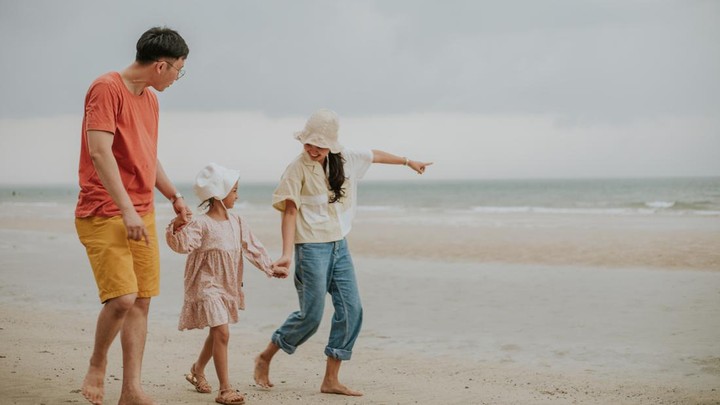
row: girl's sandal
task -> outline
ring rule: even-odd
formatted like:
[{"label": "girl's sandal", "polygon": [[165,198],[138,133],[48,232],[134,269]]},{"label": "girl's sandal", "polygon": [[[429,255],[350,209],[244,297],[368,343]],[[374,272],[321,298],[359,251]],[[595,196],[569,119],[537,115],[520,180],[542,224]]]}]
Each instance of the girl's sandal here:
[{"label": "girl's sandal", "polygon": [[194,363],[191,367],[190,374],[185,375],[186,380],[192,384],[195,388],[197,392],[202,393],[211,393],[212,391],[211,387],[203,374],[196,374],[194,370],[196,365]]},{"label": "girl's sandal", "polygon": [[230,389],[220,390],[218,396],[215,400],[215,402],[220,404],[227,405],[241,405],[245,403],[245,399],[243,395],[239,393],[240,392],[231,388]]}]

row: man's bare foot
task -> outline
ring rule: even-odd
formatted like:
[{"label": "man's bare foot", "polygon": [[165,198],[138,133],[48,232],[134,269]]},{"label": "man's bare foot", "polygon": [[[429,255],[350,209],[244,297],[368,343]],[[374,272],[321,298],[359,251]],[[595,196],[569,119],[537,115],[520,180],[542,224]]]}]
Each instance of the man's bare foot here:
[{"label": "man's bare foot", "polygon": [[263,388],[270,388],[275,385],[269,381],[269,366],[270,364],[268,360],[264,359],[262,355],[258,355],[255,359],[254,379],[257,385]]},{"label": "man's bare foot", "polygon": [[355,391],[343,385],[338,382],[335,383],[323,382],[321,389],[321,393],[335,394],[351,396],[360,396],[364,395],[361,392]]},{"label": "man's bare foot", "polygon": [[89,366],[88,371],[84,379],[81,390],[82,395],[93,405],[102,405],[104,394],[104,378],[105,370],[99,367]]},{"label": "man's bare foot", "polygon": [[142,391],[138,392],[131,392],[133,393],[123,391],[118,402],[118,405],[157,405],[154,401]]}]

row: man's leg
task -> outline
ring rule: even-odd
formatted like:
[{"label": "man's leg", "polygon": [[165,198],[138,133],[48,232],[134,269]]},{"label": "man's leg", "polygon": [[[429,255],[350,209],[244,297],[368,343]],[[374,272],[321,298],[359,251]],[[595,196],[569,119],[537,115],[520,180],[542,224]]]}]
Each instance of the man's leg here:
[{"label": "man's leg", "polygon": [[99,314],[96,327],[95,336],[94,347],[89,366],[88,371],[84,379],[81,392],[86,399],[91,403],[96,405],[102,404],[104,395],[104,380],[107,363],[107,356],[109,348],[123,325],[126,316],[135,303],[136,294],[129,294],[108,300],[103,306]]},{"label": "man's leg", "polygon": [[148,243],[141,241],[127,241],[132,257],[133,272],[136,279],[136,286],[139,292],[133,308],[129,311],[121,332],[121,339],[123,354],[123,380],[119,405],[142,405],[155,403],[144,393],[141,384],[141,370],[147,334],[147,324],[151,297],[159,294],[159,281],[160,273],[159,250],[154,215],[152,212],[142,217],[144,223],[148,233]]},{"label": "man's leg", "polygon": [[134,305],[128,312],[124,323],[122,327],[121,340],[123,355],[123,380],[119,405],[137,405],[154,404],[154,402],[146,395],[142,389],[140,381],[142,362],[147,333],[147,322],[150,303],[150,298],[137,298]]}]

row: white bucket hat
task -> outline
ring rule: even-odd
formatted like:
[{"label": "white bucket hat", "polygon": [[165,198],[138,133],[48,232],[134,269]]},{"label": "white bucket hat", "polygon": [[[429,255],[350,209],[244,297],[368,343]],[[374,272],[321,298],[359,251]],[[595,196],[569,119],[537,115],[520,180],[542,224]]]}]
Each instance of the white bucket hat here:
[{"label": "white bucket hat", "polygon": [[200,201],[205,201],[211,198],[216,198],[221,200],[228,196],[235,184],[239,179],[240,175],[239,171],[226,168],[214,163],[210,163],[202,169],[196,177],[193,189]]},{"label": "white bucket hat", "polygon": [[307,121],[303,130],[295,133],[295,138],[304,144],[310,144],[322,148],[329,148],[331,153],[340,153],[344,148],[338,141],[339,120],[337,114],[333,111],[326,109],[320,109],[311,115]]}]

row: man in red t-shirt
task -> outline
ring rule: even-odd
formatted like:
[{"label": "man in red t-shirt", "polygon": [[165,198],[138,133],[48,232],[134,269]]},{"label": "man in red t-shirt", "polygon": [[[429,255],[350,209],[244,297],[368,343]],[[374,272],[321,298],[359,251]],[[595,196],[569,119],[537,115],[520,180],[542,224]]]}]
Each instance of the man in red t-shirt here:
[{"label": "man in red t-shirt", "polygon": [[137,42],[136,61],[120,72],[111,72],[96,78],[87,92],[81,136],[79,175],[80,190],[75,215],[77,234],[86,249],[103,305],[98,317],[93,351],[81,391],[87,400],[94,404],[102,404],[108,349],[120,331],[123,354],[123,380],[119,404],[153,404],[152,400],[142,391],[140,374],[146,336],[150,298],[159,294],[159,252],[154,213],[154,188],[171,201],[176,214],[191,215],[181,195],[167,176],[157,158],[159,108],[157,97],[150,87],[161,92],[184,75],[183,69],[189,50],[183,38],[175,31],[167,28],[155,27],[145,32]]}]

